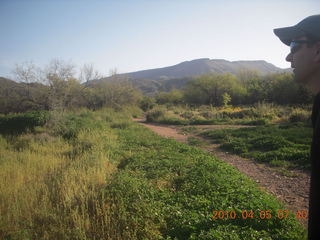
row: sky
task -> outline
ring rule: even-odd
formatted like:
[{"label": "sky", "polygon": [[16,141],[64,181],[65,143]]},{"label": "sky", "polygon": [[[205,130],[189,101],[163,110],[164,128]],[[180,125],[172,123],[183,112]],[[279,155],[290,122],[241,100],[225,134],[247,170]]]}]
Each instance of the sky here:
[{"label": "sky", "polygon": [[107,76],[115,69],[119,73],[123,73],[169,66],[199,58],[224,59],[229,61],[246,60],[264,60],[284,69],[290,67],[290,63],[286,62],[285,58],[289,50],[273,33],[273,28],[293,26],[307,16],[320,13],[320,2],[316,0],[183,0],[0,0],[0,76],[14,79],[12,72],[14,65],[32,61],[36,65],[43,68],[53,59],[58,59],[75,65],[78,69],[85,64],[92,64],[102,75]]}]

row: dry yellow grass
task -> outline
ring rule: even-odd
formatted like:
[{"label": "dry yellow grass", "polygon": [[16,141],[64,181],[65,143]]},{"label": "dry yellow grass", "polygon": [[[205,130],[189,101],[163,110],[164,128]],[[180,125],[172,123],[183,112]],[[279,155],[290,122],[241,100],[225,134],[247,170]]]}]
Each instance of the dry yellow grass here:
[{"label": "dry yellow grass", "polygon": [[25,134],[17,137],[5,138],[0,136],[0,239],[122,239],[115,227],[116,223],[114,217],[116,210],[115,206],[107,203],[102,192],[111,174],[115,169],[110,161],[111,149],[116,143],[116,137],[107,127],[105,131],[97,130],[85,130],[80,132],[75,142],[68,142],[59,137],[53,137],[43,133],[39,134]]}]

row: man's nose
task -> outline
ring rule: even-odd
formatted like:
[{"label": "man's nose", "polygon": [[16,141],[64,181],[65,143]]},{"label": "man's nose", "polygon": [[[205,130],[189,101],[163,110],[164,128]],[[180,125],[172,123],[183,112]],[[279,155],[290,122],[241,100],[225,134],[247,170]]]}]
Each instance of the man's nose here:
[{"label": "man's nose", "polygon": [[291,62],[292,62],[292,55],[293,54],[289,53],[286,58],[286,61]]}]

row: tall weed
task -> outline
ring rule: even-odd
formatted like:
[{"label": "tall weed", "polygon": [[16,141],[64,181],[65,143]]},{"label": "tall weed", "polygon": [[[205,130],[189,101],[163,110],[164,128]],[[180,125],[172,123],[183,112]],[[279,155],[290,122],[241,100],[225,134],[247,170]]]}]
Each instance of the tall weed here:
[{"label": "tall weed", "polygon": [[[112,132],[114,131],[95,118],[104,118],[105,113],[101,112],[94,114],[83,112],[83,113],[66,115],[66,119],[62,119],[76,128],[76,139],[63,138],[64,132],[51,136],[46,133],[36,134],[25,134],[18,136],[13,136],[9,139],[0,136],[0,209],[1,213],[0,220],[0,239],[124,239],[120,232],[115,230],[118,227],[114,217],[118,210],[116,205],[112,203],[112,197],[104,194],[103,190],[115,169],[111,160],[114,152],[117,147],[117,136]],[[75,124],[70,120],[76,120]]]}]

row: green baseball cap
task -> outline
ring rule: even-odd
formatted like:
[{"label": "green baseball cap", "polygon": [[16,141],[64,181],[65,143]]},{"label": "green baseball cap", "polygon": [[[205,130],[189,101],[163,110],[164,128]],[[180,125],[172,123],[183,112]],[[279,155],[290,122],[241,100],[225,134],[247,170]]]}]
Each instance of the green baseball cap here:
[{"label": "green baseball cap", "polygon": [[290,27],[278,28],[273,30],[276,36],[278,36],[281,41],[285,44],[289,46],[292,40],[306,35],[310,35],[320,40],[320,15],[312,15],[302,20],[302,21],[295,25]]}]

